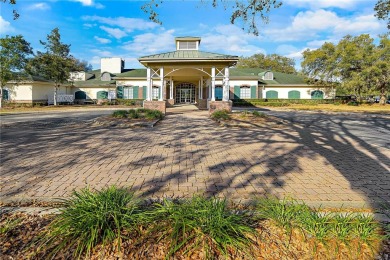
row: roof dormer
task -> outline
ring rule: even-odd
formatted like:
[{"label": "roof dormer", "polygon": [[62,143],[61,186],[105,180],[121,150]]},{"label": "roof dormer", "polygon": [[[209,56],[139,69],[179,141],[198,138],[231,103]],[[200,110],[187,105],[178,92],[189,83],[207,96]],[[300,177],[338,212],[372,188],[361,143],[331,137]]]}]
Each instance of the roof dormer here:
[{"label": "roof dormer", "polygon": [[176,50],[199,50],[199,47],[201,39],[200,37],[177,37],[175,38],[176,46]]}]

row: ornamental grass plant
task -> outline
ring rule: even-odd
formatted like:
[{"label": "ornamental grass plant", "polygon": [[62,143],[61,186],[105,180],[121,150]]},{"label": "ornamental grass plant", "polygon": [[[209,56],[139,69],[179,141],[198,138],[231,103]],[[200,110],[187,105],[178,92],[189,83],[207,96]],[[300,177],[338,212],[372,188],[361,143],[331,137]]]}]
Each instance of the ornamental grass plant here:
[{"label": "ornamental grass plant", "polygon": [[122,237],[122,230],[135,230],[137,224],[141,222],[145,217],[144,213],[139,206],[139,202],[132,193],[125,189],[112,186],[99,191],[94,191],[88,188],[73,192],[71,198],[63,202],[60,214],[56,215],[54,219],[39,242],[40,247],[50,248],[49,258],[55,256],[59,251],[68,250],[74,250],[73,256],[76,258],[89,257],[94,247],[101,243],[104,246],[110,244],[120,249]]},{"label": "ornamental grass plant", "polygon": [[180,251],[181,255],[187,255],[188,257],[195,251],[200,250],[203,254],[205,259],[216,259],[220,256],[231,259],[232,255],[241,254],[249,256],[249,249],[254,240],[255,232],[252,219],[250,215],[244,212],[229,210],[226,199],[212,198],[207,198],[199,196],[195,196],[190,199],[179,201],[174,201],[165,199],[161,204],[156,204],[156,208],[153,212],[156,225],[152,231],[159,234],[159,238],[168,241],[169,250],[165,258],[170,258],[176,253]]}]

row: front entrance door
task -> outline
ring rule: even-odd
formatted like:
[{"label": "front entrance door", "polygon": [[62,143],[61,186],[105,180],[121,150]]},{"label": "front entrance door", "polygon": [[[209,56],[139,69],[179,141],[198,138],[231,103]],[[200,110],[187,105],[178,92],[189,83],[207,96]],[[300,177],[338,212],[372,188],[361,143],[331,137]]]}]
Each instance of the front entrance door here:
[{"label": "front entrance door", "polygon": [[176,95],[175,99],[176,103],[195,103],[195,85],[191,83],[181,83],[176,86]]}]

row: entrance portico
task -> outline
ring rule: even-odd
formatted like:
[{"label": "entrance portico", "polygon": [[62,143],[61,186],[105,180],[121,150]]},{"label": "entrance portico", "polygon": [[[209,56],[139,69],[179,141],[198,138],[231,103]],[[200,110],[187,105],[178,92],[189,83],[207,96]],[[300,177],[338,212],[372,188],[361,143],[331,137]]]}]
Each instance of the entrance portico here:
[{"label": "entrance portico", "polygon": [[[172,105],[176,103],[191,103],[195,104],[201,109],[205,109],[209,107],[210,102],[229,102],[230,93],[229,76],[229,67],[235,65],[238,60],[238,56],[233,56],[199,51],[200,38],[194,37],[178,37],[176,41],[177,50],[173,52],[159,54],[141,57],[139,60],[147,69],[146,102],[153,102],[156,98],[160,101],[167,101],[168,104]],[[222,87],[222,95],[216,95],[216,86]],[[153,89],[158,88],[158,95],[153,95]]]}]

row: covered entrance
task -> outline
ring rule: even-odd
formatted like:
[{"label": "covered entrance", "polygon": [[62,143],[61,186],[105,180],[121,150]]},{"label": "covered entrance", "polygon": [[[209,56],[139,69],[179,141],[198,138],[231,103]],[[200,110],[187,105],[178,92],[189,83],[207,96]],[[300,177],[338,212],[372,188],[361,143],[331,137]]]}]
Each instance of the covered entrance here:
[{"label": "covered entrance", "polygon": [[176,88],[175,103],[184,104],[191,104],[195,103],[195,85],[191,83],[181,83],[176,86]]}]

